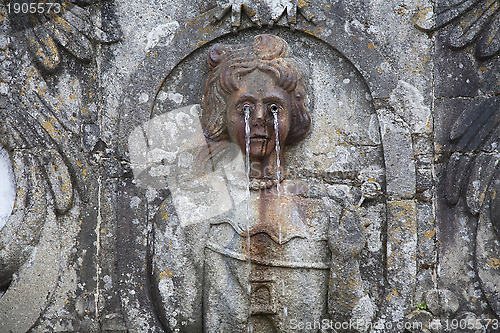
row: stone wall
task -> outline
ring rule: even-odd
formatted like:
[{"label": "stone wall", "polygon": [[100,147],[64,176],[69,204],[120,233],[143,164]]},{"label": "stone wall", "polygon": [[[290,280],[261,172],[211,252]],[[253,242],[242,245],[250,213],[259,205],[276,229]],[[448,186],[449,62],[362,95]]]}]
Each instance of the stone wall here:
[{"label": "stone wall", "polygon": [[[250,44],[257,35],[272,34],[284,39],[301,67],[312,125],[305,139],[287,148],[285,159],[287,181],[307,184],[308,190],[297,196],[308,202],[321,201],[328,216],[313,223],[340,225],[334,236],[328,233],[330,279],[325,300],[305,299],[303,304],[316,302],[327,310],[319,322],[303,312],[287,312],[277,331],[317,332],[319,327],[349,332],[493,332],[498,329],[500,312],[500,180],[499,153],[500,95],[500,1],[325,0],[99,1],[54,1],[53,8],[41,1],[1,1],[0,65],[0,332],[196,332],[213,327],[208,309],[218,305],[210,303],[204,273],[215,265],[207,256],[206,238],[209,233],[201,223],[185,226],[182,217],[194,213],[176,198],[176,189],[161,171],[172,151],[174,130],[165,124],[186,124],[173,116],[197,115],[210,69],[206,57],[216,44]],[[242,302],[228,299],[228,313],[244,313]],[[218,211],[204,218],[221,217],[225,211],[217,200]],[[289,284],[291,294],[302,293],[295,280]],[[249,325],[244,321],[231,330],[248,331]],[[313,285],[312,280],[303,280],[298,285]],[[288,270],[284,279],[297,279]],[[30,3],[39,7],[29,15]]]}]

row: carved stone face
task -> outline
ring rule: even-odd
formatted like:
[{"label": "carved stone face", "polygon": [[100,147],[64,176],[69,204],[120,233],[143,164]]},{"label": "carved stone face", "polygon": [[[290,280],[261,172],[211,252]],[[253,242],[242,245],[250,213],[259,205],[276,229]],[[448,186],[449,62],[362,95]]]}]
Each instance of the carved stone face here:
[{"label": "carved stone face", "polygon": [[273,113],[277,112],[279,140],[282,147],[290,130],[291,110],[291,106],[290,95],[282,88],[277,84],[271,76],[259,70],[256,70],[246,75],[241,77],[239,83],[240,88],[231,94],[228,101],[227,117],[228,129],[229,135],[232,141],[239,145],[243,152],[246,152],[245,129],[245,113],[249,111],[250,143],[249,155],[251,159],[258,160],[268,156],[275,151],[276,143],[276,136],[274,128],[274,118]]}]

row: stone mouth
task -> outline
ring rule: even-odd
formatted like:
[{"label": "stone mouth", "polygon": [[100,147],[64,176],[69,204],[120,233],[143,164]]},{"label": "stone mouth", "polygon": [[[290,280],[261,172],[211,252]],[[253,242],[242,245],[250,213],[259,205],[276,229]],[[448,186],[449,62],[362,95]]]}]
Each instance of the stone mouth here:
[{"label": "stone mouth", "polygon": [[255,141],[261,140],[264,141],[269,141],[271,138],[264,135],[255,135],[251,137],[250,140]]}]

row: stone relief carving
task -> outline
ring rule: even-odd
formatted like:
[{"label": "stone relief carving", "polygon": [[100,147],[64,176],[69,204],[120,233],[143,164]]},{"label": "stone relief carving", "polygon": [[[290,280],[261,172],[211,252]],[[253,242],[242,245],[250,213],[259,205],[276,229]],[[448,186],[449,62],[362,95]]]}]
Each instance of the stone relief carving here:
[{"label": "stone relief carving", "polygon": [[[98,261],[91,246],[79,234],[88,234],[97,219],[96,199],[97,181],[95,174],[96,160],[87,154],[95,149],[98,141],[96,135],[97,97],[88,91],[94,90],[95,78],[94,68],[86,63],[94,57],[94,42],[113,42],[118,36],[99,29],[92,21],[89,9],[71,2],[53,1],[51,6],[60,5],[58,12],[49,12],[46,1],[32,2],[40,11],[32,14],[23,12],[23,4],[30,6],[28,1],[5,1],[0,4],[1,19],[0,36],[0,146],[6,150],[12,166],[16,192],[13,211],[0,231],[0,331],[39,332],[46,331],[49,326],[70,331],[91,329],[100,326],[96,321],[96,305],[103,300],[96,301],[93,292],[96,282],[93,278],[94,263]],[[63,68],[62,48],[82,61]],[[75,78],[75,70],[80,71]],[[87,5],[95,3],[86,1]]]},{"label": "stone relief carving", "polygon": [[491,96],[478,106],[466,109],[456,121],[450,132],[449,138],[452,143],[452,154],[447,164],[445,183],[446,200],[451,205],[464,204],[472,216],[469,223],[473,224],[474,260],[474,270],[477,275],[482,290],[489,304],[496,314],[500,316],[500,308],[497,300],[500,287],[499,258],[500,248],[498,244],[500,237],[500,231],[499,198],[498,194],[500,181],[498,165],[500,161],[499,148],[499,118],[500,98]]},{"label": "stone relief carving", "polygon": [[220,1],[213,1],[201,10],[207,11],[212,10],[212,24],[221,21],[229,14],[231,17],[231,23],[233,30],[237,30],[241,25],[242,17],[242,13],[245,13],[252,23],[259,27],[266,25],[272,26],[285,16],[287,24],[292,27],[296,24],[298,15],[302,15],[307,21],[313,22],[315,16],[309,7],[309,5],[306,1],[274,0],[253,1],[243,0],[224,0]]},{"label": "stone relief carving", "polygon": [[[115,26],[108,27],[104,30],[94,23],[89,6],[98,1],[65,1],[57,0],[49,3],[42,1],[25,2],[21,1],[5,1],[2,10],[2,16],[10,22],[10,32],[25,40],[28,49],[40,67],[46,71],[55,72],[61,65],[61,47],[79,60],[88,62],[94,58],[94,43],[112,43],[118,41],[121,35],[119,29]],[[23,5],[32,4],[33,11],[24,9]]]},{"label": "stone relief carving", "polygon": [[[163,324],[170,329],[244,331],[251,327],[256,331],[287,331],[291,320],[337,318],[362,319],[363,326],[375,317],[376,305],[370,296],[369,283],[362,276],[359,255],[365,248],[369,222],[362,216],[368,214],[358,205],[378,198],[382,186],[373,178],[368,177],[362,186],[329,185],[318,179],[302,179],[296,175],[290,176],[285,157],[286,146],[302,140],[308,133],[310,120],[301,66],[289,54],[289,47],[283,39],[273,35],[259,35],[253,44],[216,44],[208,51],[210,68],[200,113],[202,130],[192,132],[191,137],[199,137],[202,132],[207,145],[200,159],[200,149],[190,150],[182,159],[209,161],[216,168],[237,150],[241,159],[239,176],[224,174],[229,183],[231,200],[226,204],[217,199],[219,207],[227,207],[217,214],[208,214],[203,217],[182,213],[190,199],[186,192],[204,195],[199,182],[196,190],[178,191],[179,179],[172,180],[170,167],[181,160],[181,153],[169,145],[153,143],[164,141],[160,128],[169,128],[169,132],[184,138],[188,136],[177,120],[184,119],[183,123],[192,123],[193,109],[181,109],[158,116],[135,131],[128,143],[138,181],[146,170],[150,174],[141,180],[150,184],[168,184],[174,196],[162,204],[157,214],[152,254],[153,292],[158,303]],[[341,189],[356,193],[351,200],[333,193]],[[205,168],[196,167],[186,179],[199,178]],[[200,147],[204,144],[192,144],[199,139],[183,139],[182,146]],[[138,146],[143,132],[149,138]],[[307,286],[301,285],[304,279],[312,282]],[[201,205],[188,205],[194,211]],[[166,182],[161,180],[162,176],[169,178]],[[248,166],[246,178],[244,165]],[[151,165],[152,158],[158,163]]]},{"label": "stone relief carving", "polygon": [[[86,160],[74,145],[71,130],[75,125],[72,121],[63,117],[62,113],[64,108],[58,100],[52,97],[36,68],[29,64],[25,64],[17,57],[19,53],[8,47],[4,49],[5,59],[2,65],[9,61],[17,63],[18,67],[2,67],[2,78],[9,78],[7,88],[3,90],[1,111],[1,145],[6,148],[12,162],[16,185],[16,196],[13,212],[0,232],[0,245],[2,252],[0,263],[0,284],[8,288],[0,301],[1,312],[11,318],[9,314],[12,308],[22,309],[25,314],[21,322],[2,320],[0,324],[0,330],[18,329],[26,330],[32,326],[49,302],[55,290],[59,274],[59,266],[68,254],[68,248],[62,248],[59,241],[52,241],[77,232],[71,225],[71,221],[77,218],[80,211],[79,203],[83,200],[88,200],[87,181],[86,173],[88,169]],[[21,295],[37,290],[37,296],[31,299]]]},{"label": "stone relief carving", "polygon": [[[176,12],[177,3],[160,2],[170,21],[143,19],[147,24],[136,30],[147,39],[147,57],[135,49],[134,60],[126,60],[129,50],[112,49],[124,77],[131,73],[130,82],[111,88],[89,84],[115,93],[123,87],[123,96],[116,96],[116,113],[91,106],[85,98],[67,99],[57,89],[74,85],[61,57],[67,51],[80,60],[92,60],[97,40],[87,36],[92,48],[78,37],[69,50],[54,36],[67,30],[34,29],[46,21],[27,26],[37,38],[47,32],[53,42],[38,39],[31,45],[24,32],[0,42],[0,47],[30,63],[24,51],[8,45],[16,38],[38,63],[22,69],[32,74],[21,92],[27,95],[24,106],[45,103],[37,112],[27,112],[30,126],[24,126],[26,114],[9,104],[15,75],[6,74],[0,86],[0,103],[5,107],[2,143],[11,153],[14,169],[18,169],[17,156],[31,154],[18,178],[34,170],[15,185],[31,194],[40,183],[47,198],[46,222],[34,226],[40,240],[31,243],[46,261],[26,259],[14,275],[24,282],[32,271],[27,267],[48,268],[51,273],[40,277],[47,287],[47,298],[33,301],[41,317],[32,332],[48,330],[47,322],[56,323],[65,331],[116,331],[172,328],[199,329],[201,296],[211,300],[225,298],[216,292],[223,289],[231,299],[217,302],[206,318],[217,318],[225,304],[237,304],[235,321],[252,318],[254,330],[279,330],[284,317],[291,318],[300,306],[285,306],[293,292],[298,298],[306,291],[328,300],[321,312],[332,318],[361,318],[381,324],[407,321],[406,314],[417,308],[418,316],[452,318],[461,308],[455,295],[436,286],[439,265],[433,207],[435,202],[432,118],[435,111],[420,79],[428,73],[398,75],[404,67],[379,56],[380,42],[393,35],[372,25],[389,6],[375,1],[359,12],[336,1],[325,17],[303,23],[300,15],[312,20],[312,1],[215,1],[204,8],[209,11],[182,21],[186,11]],[[141,171],[149,174],[143,179],[130,176],[126,151],[116,153],[122,165],[107,166],[109,150],[99,136],[103,133],[114,140],[114,120],[120,117],[118,140],[106,144],[126,145],[131,128],[144,121],[144,137],[168,139],[174,129],[163,126],[176,123],[177,129],[205,114],[206,107],[177,107],[201,102],[205,80],[211,69],[192,54],[212,49],[215,55],[251,47],[244,43],[258,26],[262,33],[275,33],[289,42],[301,66],[304,103],[312,120],[310,132],[289,146],[284,138],[273,136],[274,125],[250,143],[256,154],[248,157],[258,167],[249,172],[254,229],[246,226],[246,138],[242,144],[243,129],[208,143],[202,125],[211,121],[199,123],[196,131],[184,132],[188,149],[175,157],[189,167],[172,179],[164,167],[173,167],[174,148],[148,142],[141,147],[149,159]],[[497,287],[490,281],[496,281],[495,230],[493,223],[478,223],[477,248],[479,282],[493,304]],[[313,223],[329,226],[316,232],[322,236],[318,252],[327,253],[322,267],[295,267],[300,253],[295,253],[292,245],[309,246],[310,234],[300,237]],[[304,274],[331,275],[333,284],[324,288],[324,278],[304,287],[285,283],[285,293],[280,283],[302,270]],[[275,80],[257,69],[240,80],[253,89],[268,91]],[[15,278],[0,302],[4,309],[21,295]],[[127,6],[155,7],[144,2],[123,2],[121,20],[132,17]],[[84,68],[80,83],[92,75],[84,61],[71,62],[70,70]],[[22,147],[20,137],[37,135],[32,147]],[[73,151],[83,153],[84,167],[74,166]],[[474,217],[486,221],[486,215],[487,197]],[[76,270],[61,265],[59,287],[56,262],[74,263]],[[88,201],[79,184],[85,169]],[[296,229],[284,224],[284,220],[306,221]],[[56,118],[54,133],[41,114]],[[365,117],[355,111],[364,109],[361,100],[372,107]],[[70,139],[57,142],[51,137],[61,131]],[[198,286],[197,278],[206,276],[206,289]],[[12,60],[6,51],[5,68],[13,68]],[[34,315],[24,320],[22,329],[33,323]],[[272,147],[272,140],[281,142],[279,154]],[[233,22],[218,24],[231,12]],[[124,45],[131,47],[139,38],[131,37]],[[204,4],[184,3],[195,11]],[[158,92],[158,79],[169,75]],[[60,237],[59,245],[41,247]],[[247,247],[245,230],[253,230]],[[329,46],[315,48],[312,39]],[[230,289],[216,278],[234,283]],[[217,17],[214,25],[207,22],[210,15]],[[107,300],[115,293],[120,293],[119,300]],[[227,36],[231,26],[240,33]],[[221,248],[230,236],[236,241]],[[157,313],[162,318],[163,326],[155,322]],[[245,281],[250,281],[251,293],[245,290]],[[106,266],[117,266],[115,276]],[[285,117],[277,119],[278,125],[288,122]],[[69,176],[71,186],[69,191],[64,185]],[[60,69],[55,76],[43,73]],[[470,156],[466,153],[455,155],[459,159]],[[44,86],[41,74],[45,76],[49,89]],[[250,251],[250,270],[245,257]],[[119,323],[123,314],[128,326]],[[114,263],[114,252],[122,257]],[[359,78],[368,86],[356,85]],[[149,184],[143,192],[141,181]],[[278,126],[278,134],[288,131]],[[226,193],[217,186],[228,186]],[[204,176],[212,181],[207,187]],[[222,274],[219,267],[229,267]],[[329,289],[334,297],[325,296]],[[66,261],[57,258],[61,252]]]},{"label": "stone relief carving", "polygon": [[475,45],[475,54],[479,59],[484,60],[497,55],[500,50],[500,39],[497,32],[500,28],[500,2],[497,0],[456,0],[448,1],[442,5],[436,5],[436,7],[427,7],[421,10],[415,17],[416,25],[420,28],[426,31],[435,31],[449,24],[453,25],[449,33],[448,40],[450,47],[457,48],[463,48],[474,43]]}]

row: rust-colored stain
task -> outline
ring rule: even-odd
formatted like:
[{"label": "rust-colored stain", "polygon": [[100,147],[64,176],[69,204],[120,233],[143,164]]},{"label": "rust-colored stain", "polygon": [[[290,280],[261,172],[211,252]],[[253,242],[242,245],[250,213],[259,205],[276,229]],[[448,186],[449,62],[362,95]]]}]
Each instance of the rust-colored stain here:
[{"label": "rust-colored stain", "polygon": [[[284,178],[277,174],[279,166],[285,171],[283,155],[287,145],[303,140],[310,128],[310,117],[305,104],[306,94],[301,72],[289,55],[287,42],[277,36],[265,34],[256,36],[253,42],[244,46],[236,45],[216,44],[208,52],[210,71],[204,92],[201,122],[206,129],[205,135],[212,141],[230,140],[238,145],[244,154],[247,150],[247,141],[251,169],[248,176],[255,186],[250,188],[260,191],[252,216],[257,221],[248,232],[249,237],[241,245],[246,257],[256,261],[268,262],[272,259],[282,260],[286,258],[284,243],[291,238],[301,234],[305,229],[303,223],[306,211],[299,204],[300,197],[289,194],[284,190],[282,195],[278,195],[277,186]],[[272,266],[255,263],[251,267],[249,282],[251,287],[250,304],[253,314],[273,314],[274,309],[273,290],[273,281],[270,281]],[[284,136],[279,139],[281,151],[278,155],[276,132]],[[317,35],[324,29],[320,27],[306,33]],[[229,107],[220,107],[220,101],[225,101]],[[293,120],[297,120],[289,127],[285,126]]]}]

